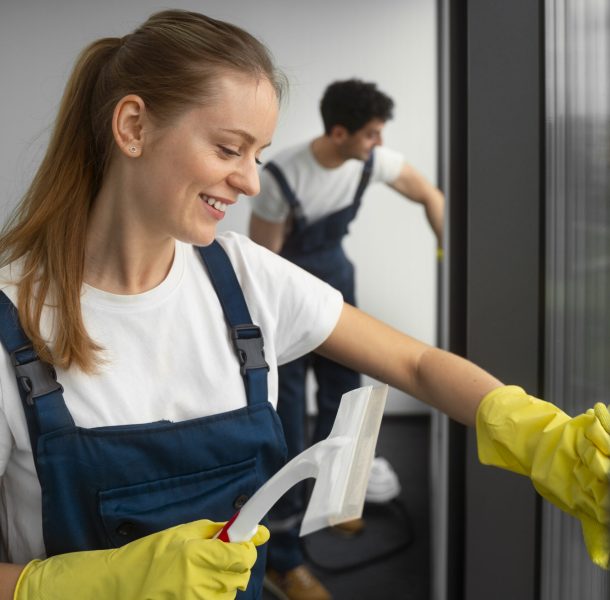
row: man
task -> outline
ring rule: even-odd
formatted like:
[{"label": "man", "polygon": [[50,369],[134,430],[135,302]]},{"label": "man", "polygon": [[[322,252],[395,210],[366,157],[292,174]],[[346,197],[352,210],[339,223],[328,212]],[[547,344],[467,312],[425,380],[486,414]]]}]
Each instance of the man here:
[{"label": "man", "polygon": [[[411,201],[421,204],[440,247],[442,235],[444,195],[395,151],[382,147],[382,133],[386,123],[392,116],[394,101],[370,83],[352,79],[333,83],[327,87],[320,104],[325,134],[283,151],[265,166],[261,174],[261,192],[253,199],[250,226],[250,238],[276,252],[339,289],[348,303],[355,304],[354,267],[344,253],[341,242],[357,212],[363,194],[368,183],[383,182]],[[329,436],[342,394],[360,386],[360,374],[317,355],[311,355],[279,367],[278,411],[286,436],[290,459],[305,448],[305,379],[308,368],[312,367],[318,385],[317,398],[318,413],[313,434],[313,443]],[[268,581],[290,600],[327,600],[331,596],[305,567],[298,540],[298,529],[303,506],[303,490],[294,488],[278,504],[271,515],[272,536],[269,551]],[[387,476],[381,487],[382,499],[388,488],[391,495],[399,488],[395,473],[385,463],[378,465]],[[360,524],[352,523],[351,530],[356,531]]]}]

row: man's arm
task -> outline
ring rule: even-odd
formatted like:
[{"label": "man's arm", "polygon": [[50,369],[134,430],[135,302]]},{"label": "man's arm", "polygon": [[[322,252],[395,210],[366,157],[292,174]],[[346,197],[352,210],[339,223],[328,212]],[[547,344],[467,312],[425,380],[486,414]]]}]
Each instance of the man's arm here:
[{"label": "man's arm", "polygon": [[410,165],[405,163],[402,168],[396,180],[388,185],[407,198],[424,206],[427,218],[437,238],[439,249],[442,245],[442,238],[444,215],[444,196],[442,192],[428,181],[423,175]]},{"label": "man's arm", "polygon": [[249,236],[255,242],[277,253],[281,250],[285,236],[286,222],[273,222],[262,219],[253,212],[251,214],[249,229]]}]

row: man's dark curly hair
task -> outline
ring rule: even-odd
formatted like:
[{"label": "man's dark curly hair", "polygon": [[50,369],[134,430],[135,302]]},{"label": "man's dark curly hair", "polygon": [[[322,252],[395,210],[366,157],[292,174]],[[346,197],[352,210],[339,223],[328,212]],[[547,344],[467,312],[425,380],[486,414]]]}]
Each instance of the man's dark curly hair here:
[{"label": "man's dark curly hair", "polygon": [[356,79],[332,82],[326,89],[320,103],[320,108],[324,125],[325,133],[329,134],[334,125],[344,126],[350,134],[360,129],[372,119],[376,118],[385,122],[393,117],[394,102],[390,97],[378,90],[375,83],[371,83]]}]

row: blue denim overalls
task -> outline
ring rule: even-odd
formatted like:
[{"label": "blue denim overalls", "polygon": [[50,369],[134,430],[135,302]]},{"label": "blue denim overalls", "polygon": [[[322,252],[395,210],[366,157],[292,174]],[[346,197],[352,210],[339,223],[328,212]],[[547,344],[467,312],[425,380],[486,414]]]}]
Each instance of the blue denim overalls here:
[{"label": "blue denim overalls", "polygon": [[[259,328],[253,324],[240,287],[229,259],[216,241],[210,247],[199,248],[225,315],[238,358],[234,367],[241,370],[247,393],[247,407],[224,413],[180,422],[161,421],[152,423],[84,429],[75,425],[62,396],[63,390],[50,366],[39,360],[19,324],[16,309],[7,297],[0,291],[0,339],[12,359],[25,412],[38,476],[42,491],[43,534],[47,555],[76,551],[119,547],[142,536],[179,524],[204,518],[217,521],[228,520],[262,484],[285,463],[285,445],[280,422],[267,396],[267,364],[264,358],[262,336]],[[256,599],[261,596],[266,550],[265,546],[258,548],[259,556],[246,591],[237,593],[238,598]]]},{"label": "blue denim overalls", "polygon": [[[291,210],[292,228],[281,250],[281,255],[341,291],[346,302],[355,305],[355,282],[353,265],[344,252],[341,242],[348,231],[349,223],[354,219],[360,206],[362,196],[370,179],[373,165],[373,152],[364,164],[360,180],[352,204],[309,225],[303,215],[302,206],[279,167],[271,161],[264,166],[274,178]],[[316,396],[318,412],[312,442],[317,442],[327,437],[332,427],[342,395],[346,392],[360,386],[360,374],[314,353],[278,367],[279,389],[277,411],[283,424],[290,460],[305,449],[306,376],[308,367],[313,369],[318,387]],[[304,562],[298,539],[301,515],[304,509],[303,486],[295,486],[279,501],[270,513],[273,526],[269,549],[269,565],[280,572],[285,572]]]}]

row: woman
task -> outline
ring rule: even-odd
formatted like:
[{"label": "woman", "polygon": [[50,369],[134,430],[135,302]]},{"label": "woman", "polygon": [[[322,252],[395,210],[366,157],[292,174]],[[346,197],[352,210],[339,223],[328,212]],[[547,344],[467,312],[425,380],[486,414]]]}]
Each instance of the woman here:
[{"label": "woman", "polygon": [[608,523],[606,496],[610,434],[610,416],[602,405],[575,419],[515,387],[507,386],[466,360],[418,342],[346,304],[336,291],[238,234],[216,235],[216,225],[239,196],[258,194],[257,162],[273,136],[283,84],[262,44],[237,27],[186,11],[165,11],[155,15],[129,36],[99,40],[83,51],[68,84],[47,154],[24,200],[0,240],[3,259],[0,333],[3,349],[0,370],[0,470],[4,495],[0,526],[9,562],[0,565],[0,599],[57,598],[255,598],[260,595],[267,531],[261,526],[250,543],[227,544],[212,538],[227,518],[283,463],[284,441],[273,406],[277,396],[277,365],[313,350],[408,392],[467,425],[477,424],[481,460],[531,475],[541,493],[581,519],[594,561],[607,563],[607,540],[599,533]]}]

